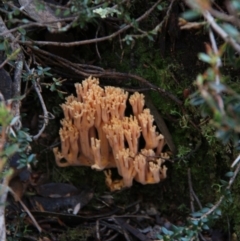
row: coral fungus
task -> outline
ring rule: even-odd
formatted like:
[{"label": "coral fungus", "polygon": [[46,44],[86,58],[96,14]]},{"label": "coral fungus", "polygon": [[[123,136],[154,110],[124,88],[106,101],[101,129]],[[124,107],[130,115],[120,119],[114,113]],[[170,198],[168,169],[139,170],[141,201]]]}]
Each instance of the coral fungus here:
[{"label": "coral fungus", "polygon": [[[129,102],[132,107],[133,116],[126,117],[125,113],[128,97],[128,93],[121,88],[111,87],[100,88],[98,79],[90,77],[81,83],[76,85],[77,98],[72,95],[66,98],[66,103],[61,105],[64,113],[64,119],[61,121],[62,127],[59,132],[61,141],[61,151],[56,148],[53,149],[57,165],[61,167],[70,166],[90,166],[94,169],[98,170],[102,170],[107,168],[116,167],[119,173],[123,178],[123,186],[130,187],[134,179],[142,184],[157,183],[166,177],[166,172],[167,168],[163,164],[168,155],[161,152],[165,144],[164,136],[156,132],[156,128],[153,124],[154,119],[149,109],[144,109],[144,94],[135,93],[129,97]],[[144,140],[145,145],[140,151],[140,137]],[[107,177],[109,183],[110,177]]]}]

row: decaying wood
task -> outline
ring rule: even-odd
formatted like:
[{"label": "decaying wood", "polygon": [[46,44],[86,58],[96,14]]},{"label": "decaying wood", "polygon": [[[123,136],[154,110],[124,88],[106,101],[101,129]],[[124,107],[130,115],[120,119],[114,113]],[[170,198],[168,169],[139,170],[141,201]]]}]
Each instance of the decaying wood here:
[{"label": "decaying wood", "polygon": [[[56,30],[60,28],[61,26],[60,22],[58,22],[58,19],[54,14],[52,10],[48,5],[43,2],[45,1],[37,0],[19,0],[19,4],[20,4],[22,9],[26,11],[30,18],[31,18],[37,22],[42,23],[50,23],[46,25],[50,26],[49,27],[54,29],[55,28]],[[40,6],[43,7],[43,10],[39,9]]]}]

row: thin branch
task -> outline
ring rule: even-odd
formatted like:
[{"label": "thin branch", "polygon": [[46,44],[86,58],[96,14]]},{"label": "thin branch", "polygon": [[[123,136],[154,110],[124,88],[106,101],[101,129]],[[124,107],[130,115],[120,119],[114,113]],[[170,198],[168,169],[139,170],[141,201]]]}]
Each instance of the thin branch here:
[{"label": "thin branch", "polygon": [[232,168],[239,162],[240,158],[240,154],[239,154],[232,164],[231,167]]},{"label": "thin branch", "polygon": [[[197,218],[190,218],[193,220],[198,220],[198,221],[204,218],[205,218],[214,212],[221,204],[225,197],[225,195],[222,195],[217,202],[212,208],[210,208],[208,212],[204,213],[201,217]],[[229,181],[227,186],[225,190],[229,190],[234,182],[234,181],[236,178],[240,170],[240,163],[238,163],[238,165],[236,169],[235,170],[233,175]]]},{"label": "thin branch", "polygon": [[[99,51],[98,47],[98,43],[95,43],[95,47],[97,55],[100,60],[102,59],[100,54]],[[97,30],[96,33],[95,38],[99,37],[98,36],[98,35],[100,29],[100,25],[99,25]]]},{"label": "thin branch", "polygon": [[[189,169],[188,167],[188,182],[190,194],[190,201],[191,211],[192,213],[195,212],[194,207],[194,198],[198,204],[199,208],[202,209],[202,205],[198,197],[195,193],[192,186],[191,171],[190,167]],[[203,233],[200,233],[198,234],[200,238],[202,241],[206,241],[206,240],[202,234]]]},{"label": "thin branch", "polygon": [[240,22],[238,18],[236,18],[233,16],[228,15],[223,12],[218,11],[214,9],[210,9],[209,11],[212,15],[213,16],[216,18],[220,19],[224,21],[232,23],[238,26],[239,28],[240,26]]},{"label": "thin branch", "polygon": [[31,219],[33,223],[37,229],[40,233],[42,232],[42,228],[39,225],[36,220],[31,213],[24,203],[20,200],[22,199],[19,199],[18,195],[9,187],[8,186],[8,191],[13,195],[14,199],[18,201],[21,205],[25,211]]},{"label": "thin branch", "polygon": [[[192,169],[188,168],[188,181],[190,193],[191,201],[192,203],[192,197],[194,201],[194,199],[195,199],[200,209],[202,209],[202,205],[199,199],[195,193],[192,186],[191,174],[191,170]],[[193,208],[190,209],[194,210],[194,205],[195,204],[191,204],[192,207],[193,205]],[[194,212],[193,210],[192,212]]]},{"label": "thin branch", "polygon": [[211,26],[220,36],[223,40],[231,45],[236,51],[240,53],[240,45],[231,37],[216,23],[214,18],[213,17],[210,13],[209,11],[203,11],[202,13],[205,18]]},{"label": "thin branch", "polygon": [[228,231],[228,241],[229,241],[233,240],[231,238],[231,231],[229,217],[227,213],[226,217],[227,215],[227,219]]},{"label": "thin branch", "polygon": [[[211,29],[209,31],[209,37],[212,45],[212,49],[213,49],[215,55],[218,55],[218,51],[219,53],[217,46],[215,38],[213,33]],[[219,57],[215,66],[216,70],[217,70],[216,73],[215,80],[216,84],[220,84],[220,79],[219,70],[219,66],[220,68],[222,64],[221,61],[220,57]]]},{"label": "thin branch", "polygon": [[215,38],[213,33],[211,29],[209,31],[209,36],[212,46],[212,48],[215,54],[218,54],[218,50]]},{"label": "thin branch", "polygon": [[[35,90],[37,94],[42,107],[43,113],[44,122],[42,127],[39,131],[37,135],[33,136],[34,141],[35,140],[38,139],[45,129],[49,122],[49,119],[53,119],[54,117],[54,115],[47,111],[47,109],[45,103],[41,94],[40,87],[37,83],[37,80],[33,80],[32,82],[34,89]],[[26,62],[25,63],[25,68],[26,68],[28,72],[32,72],[31,71]]]},{"label": "thin branch", "polygon": [[2,69],[5,65],[6,64],[7,64],[10,59],[8,56],[2,63],[1,62],[0,69]]},{"label": "thin branch", "polygon": [[97,240],[101,240],[101,238],[99,230],[99,220],[97,220],[96,223],[96,236]]},{"label": "thin branch", "polygon": [[140,32],[141,32],[143,33],[138,35],[136,34],[137,35],[134,34],[130,36],[137,38],[142,38],[148,35],[150,31],[151,32],[156,32],[156,33],[160,31],[164,23],[168,21],[173,5],[176,0],[171,0],[171,2],[169,6],[168,5],[168,9],[165,16],[162,21],[153,28],[153,29],[146,32],[147,31],[142,31],[142,30],[138,28],[136,29]]}]

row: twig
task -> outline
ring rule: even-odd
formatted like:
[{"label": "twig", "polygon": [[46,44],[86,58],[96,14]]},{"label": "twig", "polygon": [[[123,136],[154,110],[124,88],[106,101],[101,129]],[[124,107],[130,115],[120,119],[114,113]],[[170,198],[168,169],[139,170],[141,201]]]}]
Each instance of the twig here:
[{"label": "twig", "polygon": [[[190,218],[193,220],[198,220],[198,221],[204,218],[205,218],[216,210],[221,204],[225,197],[225,195],[222,195],[219,199],[216,204],[200,217],[198,218]],[[233,175],[229,181],[227,186],[226,189],[227,190],[229,190],[230,189],[240,170],[240,163],[238,163],[238,165],[236,169],[235,170]]]},{"label": "twig", "polygon": [[77,22],[79,17],[78,16],[74,18],[71,23],[68,24],[63,27],[62,27],[58,29],[51,28],[47,27],[48,31],[52,33],[59,33],[68,31],[73,25],[73,24]]},{"label": "twig", "polygon": [[228,241],[231,241],[231,231],[230,227],[229,216],[227,215],[226,214],[227,218],[228,232]]},{"label": "twig", "polygon": [[[191,170],[192,169],[188,168],[188,181],[190,193],[190,195],[193,199],[193,200],[195,199],[200,209],[202,209],[202,205],[199,199],[195,193],[192,186],[191,174]],[[192,202],[193,208],[194,211],[194,205]],[[194,212],[193,210],[192,212]]]},{"label": "twig", "polygon": [[[111,217],[107,217],[107,219],[112,218],[137,218],[148,219],[153,220],[153,218],[147,215],[140,215],[142,214],[136,215],[127,214],[125,215],[114,215]],[[104,219],[106,219],[106,217],[101,218]]]},{"label": "twig", "polygon": [[100,220],[100,224],[110,228],[113,230],[114,230],[120,233],[121,234],[123,234],[122,230],[118,225],[112,224],[109,223],[102,220]]},{"label": "twig", "polygon": [[[100,54],[99,51],[98,47],[98,43],[95,43],[95,47],[97,55],[100,60],[102,59]],[[100,29],[100,25],[99,25],[97,30],[96,33],[95,38],[99,37],[98,36],[98,35]]]},{"label": "twig", "polygon": [[[0,220],[0,225],[1,223],[0,232],[0,236],[1,240],[6,240],[6,236],[5,221],[5,206],[3,205],[6,201],[8,192],[7,184],[7,177],[6,177],[1,181],[0,188]],[[1,161],[3,161],[2,159]]]},{"label": "twig", "polygon": [[216,23],[214,18],[213,17],[210,13],[209,11],[203,11],[202,13],[205,18],[211,26],[220,36],[223,40],[231,45],[236,51],[240,53],[240,45],[231,37]]},{"label": "twig", "polygon": [[5,66],[6,62],[7,64],[10,59],[8,56],[2,63],[1,62],[0,69],[1,69]]},{"label": "twig", "polygon": [[126,231],[119,222],[117,218],[113,217],[114,222],[119,225],[120,229],[121,229],[126,241],[131,241],[131,240],[127,232]]},{"label": "twig", "polygon": [[[13,93],[12,91],[13,98],[14,97],[20,97],[21,95],[21,82],[23,67],[23,61],[24,57],[22,51],[20,51],[17,56],[16,61],[14,73],[14,80],[12,86]],[[14,115],[16,116],[20,116],[20,107],[21,103],[20,100],[14,100],[12,104],[12,108],[14,111]],[[14,126],[16,130],[19,130],[22,125],[19,117],[19,121]]]},{"label": "twig", "polygon": [[42,228],[39,225],[36,220],[31,213],[24,203],[20,200],[22,199],[19,199],[18,195],[9,187],[8,186],[8,191],[13,195],[14,199],[18,201],[29,216],[33,222],[33,223],[40,233],[42,232]]},{"label": "twig", "polygon": [[138,38],[142,38],[148,35],[150,31],[151,32],[160,32],[161,29],[164,23],[168,21],[173,5],[176,0],[171,0],[171,2],[169,6],[168,5],[168,9],[162,21],[153,28],[153,29],[146,32],[147,31],[142,31],[141,29],[137,28],[138,31],[142,33],[143,34],[137,34],[139,35],[135,34],[131,35],[133,37]]},{"label": "twig", "polygon": [[107,239],[104,240],[107,241],[111,241],[116,240],[117,236],[119,236],[119,233],[115,233],[113,236]]},{"label": "twig", "polygon": [[240,154],[239,154],[232,164],[231,167],[232,168],[239,162],[240,158]]},{"label": "twig", "polygon": [[[237,21],[235,21],[239,23],[237,24],[240,24],[239,17],[239,13],[237,9],[237,7],[232,6],[235,5],[231,2],[226,1],[226,5],[225,3],[226,8],[231,16],[234,16]],[[236,24],[238,23],[234,23],[234,25]]]},{"label": "twig", "polygon": [[194,202],[194,198],[192,192],[192,186],[191,177],[190,168],[188,168],[188,181],[190,196],[190,206],[192,214],[194,211],[195,213]]},{"label": "twig", "polygon": [[[124,32],[130,28],[133,27],[133,24],[131,23],[129,24],[117,31],[107,36],[103,37],[86,40],[71,42],[66,43],[64,42],[57,42],[39,41],[19,41],[19,43],[29,45],[39,45],[44,46],[46,45],[55,46],[70,47],[82,45],[94,43],[105,41],[113,38]],[[151,8],[146,11],[143,15],[138,18],[137,18],[135,22],[139,22],[146,18],[158,5],[162,0],[158,0]]]},{"label": "twig", "polygon": [[229,22],[230,22],[237,25],[239,28],[240,26],[240,22],[238,18],[236,18],[233,16],[228,15],[223,12],[218,11],[214,9],[210,9],[209,12],[215,17],[224,21]]},{"label": "twig", "polygon": [[202,241],[207,241],[202,234],[203,233],[199,233],[199,236]]},{"label": "twig", "polygon": [[[213,50],[215,54],[218,54],[218,50],[215,38],[213,33],[211,29],[209,31],[209,36],[212,46]],[[220,61],[218,67],[222,66],[221,65],[221,62]]]},{"label": "twig", "polygon": [[[188,168],[188,180],[190,195],[190,202],[191,212],[193,213],[195,211],[194,204],[194,199],[196,200],[200,209],[202,209],[202,207],[201,203],[198,198],[194,191],[192,185],[191,174],[191,170],[192,169]],[[206,241],[206,240],[200,232],[199,234],[198,234],[200,238],[202,241]]]},{"label": "twig", "polygon": [[[213,33],[211,29],[209,31],[209,37],[212,45],[212,49],[213,49],[215,55],[218,55],[218,50],[215,38]],[[221,60],[219,57],[215,66],[216,70],[217,68],[215,79],[216,84],[220,84],[219,68],[222,65]]]},{"label": "twig", "polygon": [[101,238],[99,230],[99,220],[97,220],[96,223],[96,236],[97,240],[101,241],[99,240],[101,240]]},{"label": "twig", "polygon": [[[1,175],[3,176],[0,179],[0,240],[6,240],[5,217],[5,203],[7,198],[8,190],[9,176],[5,175]],[[0,152],[2,155],[5,146],[7,136],[6,131],[6,127],[4,126],[2,126],[0,142]],[[1,156],[0,159],[0,171],[2,174],[6,168],[6,161],[3,156]],[[4,98],[2,94],[0,93],[2,101]]]},{"label": "twig", "polygon": [[[54,115],[47,111],[47,109],[45,103],[41,94],[39,85],[38,85],[36,80],[32,80],[33,87],[37,94],[42,107],[43,113],[44,122],[42,127],[39,131],[37,135],[33,136],[34,141],[35,140],[38,139],[45,129],[49,122],[49,119],[53,119],[54,117]],[[25,61],[25,66],[28,72],[32,72],[31,71],[26,62]]]}]

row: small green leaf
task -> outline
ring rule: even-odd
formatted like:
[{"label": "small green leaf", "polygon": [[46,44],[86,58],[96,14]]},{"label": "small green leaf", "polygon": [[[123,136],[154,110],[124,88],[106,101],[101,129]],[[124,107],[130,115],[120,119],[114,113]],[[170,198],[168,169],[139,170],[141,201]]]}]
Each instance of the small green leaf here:
[{"label": "small green leaf", "polygon": [[198,56],[201,61],[202,59],[202,61],[210,64],[212,62],[212,58],[208,55],[204,53],[200,53]]},{"label": "small green leaf", "polygon": [[52,68],[48,67],[45,67],[47,68],[41,69],[45,72],[46,72],[50,70]]},{"label": "small green leaf", "polygon": [[200,220],[204,223],[208,222],[209,221],[208,218],[203,218]]},{"label": "small green leaf", "polygon": [[222,24],[222,28],[231,36],[233,37],[237,37],[240,36],[240,34],[238,30],[232,25],[227,23],[223,23],[225,24]]},{"label": "small green leaf", "polygon": [[0,43],[0,50],[5,50],[5,46],[4,43]]},{"label": "small green leaf", "polygon": [[218,209],[214,212],[219,216],[223,215],[222,214],[221,210],[219,209]]},{"label": "small green leaf", "polygon": [[208,225],[204,224],[203,227],[204,230],[209,230],[209,229]]},{"label": "small green leaf", "polygon": [[202,215],[202,213],[200,212],[195,212],[190,215],[193,217],[201,217]]},{"label": "small green leaf", "polygon": [[44,75],[47,76],[51,77],[52,75],[52,74],[48,72],[44,72]]},{"label": "small green leaf", "polygon": [[18,144],[14,144],[9,146],[4,150],[4,154],[9,157],[10,156],[17,152],[18,150]]},{"label": "small green leaf", "polygon": [[234,172],[228,172],[224,175],[227,177],[232,177],[234,174]]},{"label": "small green leaf", "polygon": [[198,85],[202,85],[204,81],[204,79],[203,75],[199,74],[197,77],[196,82]]},{"label": "small green leaf", "polygon": [[192,20],[197,18],[201,16],[200,12],[192,10],[188,10],[190,11],[186,11],[182,14],[182,18],[186,19],[187,20]]},{"label": "small green leaf", "polygon": [[210,209],[206,207],[202,209],[201,208],[201,213],[205,213],[209,211]]},{"label": "small green leaf", "polygon": [[235,12],[236,10],[240,10],[240,4],[239,0],[234,0],[236,1],[231,1],[230,4],[232,4],[232,7],[235,8]]},{"label": "small green leaf", "polygon": [[182,241],[190,241],[192,239],[190,238],[186,238],[182,237],[181,240]]},{"label": "small green leaf", "polygon": [[162,232],[166,235],[170,234],[169,233],[169,230],[164,227],[162,227]]},{"label": "small green leaf", "polygon": [[26,23],[25,24],[29,23],[29,20],[24,18],[22,19],[22,23]]},{"label": "small green leaf", "polygon": [[20,153],[21,160],[20,158],[20,160],[25,162],[27,157],[26,153]]},{"label": "small green leaf", "polygon": [[171,229],[175,232],[179,231],[182,227],[178,227],[178,226],[173,225],[172,224]]},{"label": "small green leaf", "polygon": [[56,90],[56,87],[53,83],[50,88],[50,89],[52,92]]},{"label": "small green leaf", "polygon": [[196,226],[198,226],[199,222],[198,220],[191,220],[191,223]]},{"label": "small green leaf", "polygon": [[163,238],[163,236],[159,234],[157,234],[157,238],[160,240],[164,239]]},{"label": "small green leaf", "polygon": [[35,154],[31,154],[27,159],[28,163],[30,163],[34,161],[36,157],[36,155]]},{"label": "small green leaf", "polygon": [[61,12],[60,8],[57,8],[55,12],[56,16],[58,16],[62,13]]},{"label": "small green leaf", "polygon": [[194,106],[198,106],[203,104],[205,101],[201,96],[197,96],[199,97],[195,97],[190,99],[190,103]]},{"label": "small green leaf", "polygon": [[20,14],[20,10],[19,9],[15,9],[13,13],[15,16],[16,14],[16,16]]},{"label": "small green leaf", "polygon": [[206,206],[210,208],[214,206],[212,203],[207,203]]},{"label": "small green leaf", "polygon": [[153,36],[149,35],[147,35],[147,36],[150,41],[154,41],[154,40]]},{"label": "small green leaf", "polygon": [[17,122],[18,120],[19,122],[20,116],[16,116],[11,120],[10,125],[12,126],[16,124]]},{"label": "small green leaf", "polygon": [[26,164],[24,163],[20,163],[17,168],[18,169],[20,169],[26,167]]},{"label": "small green leaf", "polygon": [[21,157],[18,161],[18,163],[22,163],[22,164],[26,165],[26,158]]},{"label": "small green leaf", "polygon": [[161,6],[160,3],[157,7],[157,9],[161,11],[162,10],[163,10],[162,4]]},{"label": "small green leaf", "polygon": [[21,96],[17,96],[11,99],[14,100],[19,101],[24,99],[26,96],[24,95],[19,95]]},{"label": "small green leaf", "polygon": [[65,16],[65,17],[70,15],[70,10],[68,9],[64,11],[63,16]]},{"label": "small green leaf", "polygon": [[226,185],[229,183],[224,180],[220,180],[221,184]]},{"label": "small green leaf", "polygon": [[212,83],[210,83],[211,88],[217,91],[218,93],[221,92],[225,91],[227,89],[225,85],[221,84],[222,83],[217,84],[214,82]]},{"label": "small green leaf", "polygon": [[58,91],[59,92],[57,92],[59,97],[62,99],[64,98],[63,94],[62,93]]}]

